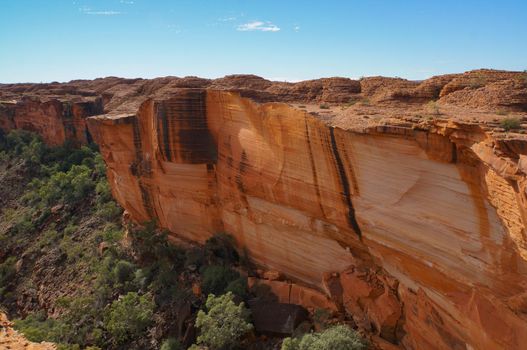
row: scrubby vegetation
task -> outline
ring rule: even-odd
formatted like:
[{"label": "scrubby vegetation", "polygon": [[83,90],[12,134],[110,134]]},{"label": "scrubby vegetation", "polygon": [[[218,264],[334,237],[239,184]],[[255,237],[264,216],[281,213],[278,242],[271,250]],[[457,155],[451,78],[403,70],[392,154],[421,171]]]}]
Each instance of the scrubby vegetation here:
[{"label": "scrubby vegetation", "polygon": [[234,301],[234,295],[229,291],[228,293],[217,297],[211,293],[206,300],[206,312],[200,310],[197,315],[196,326],[200,329],[201,333],[197,339],[197,344],[206,346],[212,349],[230,349],[237,345],[241,337],[254,328],[249,321],[249,312],[245,307],[243,302],[237,305]]},{"label": "scrubby vegetation", "polygon": [[367,345],[357,332],[344,325],[337,325],[317,333],[309,333],[297,338],[286,338],[282,345],[281,350],[363,350],[367,349]]},{"label": "scrubby vegetation", "polygon": [[516,118],[505,118],[501,120],[500,125],[505,131],[509,131],[511,130],[518,129],[521,127],[521,123],[520,119]]}]

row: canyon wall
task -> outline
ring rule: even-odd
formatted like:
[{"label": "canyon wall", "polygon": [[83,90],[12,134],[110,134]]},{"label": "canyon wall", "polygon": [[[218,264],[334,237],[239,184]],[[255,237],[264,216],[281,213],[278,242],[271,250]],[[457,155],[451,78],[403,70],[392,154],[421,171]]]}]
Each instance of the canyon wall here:
[{"label": "canyon wall", "polygon": [[525,242],[526,196],[525,168],[526,142],[497,140],[477,125],[444,120],[422,122],[416,125],[401,122],[359,129],[329,125],[315,116],[282,103],[258,104],[233,92],[199,89],[183,89],[165,98],[151,98],[142,103],[137,113],[103,115],[88,119],[88,125],[108,165],[108,174],[114,196],[137,222],[155,218],[161,226],[189,240],[203,242],[217,232],[229,232],[257,265],[282,272],[296,282],[325,292],[339,308],[352,314],[357,324],[391,343],[410,349],[521,349],[527,342],[527,246]]},{"label": "canyon wall", "polygon": [[105,160],[113,195],[137,223],[154,219],[175,236],[202,243],[218,231],[233,234],[240,249],[267,272],[248,281],[254,286],[263,283],[276,293],[280,301],[325,308],[348,315],[384,349],[522,349],[527,342],[527,246],[525,234],[526,208],[527,139],[524,124],[513,133],[504,133],[499,121],[515,117],[521,122],[527,109],[527,73],[480,70],[435,77],[419,82],[395,78],[374,77],[358,80],[331,78],[294,83],[272,82],[256,76],[233,76],[212,80],[197,78],[120,79],[115,77],[48,84],[0,84],[0,130],[25,129],[38,133],[51,146],[69,142],[80,146],[95,139]]},{"label": "canyon wall", "polygon": [[5,132],[15,129],[22,129],[32,131],[40,135],[47,144],[58,146],[63,144],[67,141],[77,145],[86,144],[92,141],[86,126],[86,117],[101,114],[103,113],[103,106],[101,98],[96,98],[72,101],[67,100],[51,99],[42,100],[38,98],[25,97],[17,101],[0,102],[0,128]]}]

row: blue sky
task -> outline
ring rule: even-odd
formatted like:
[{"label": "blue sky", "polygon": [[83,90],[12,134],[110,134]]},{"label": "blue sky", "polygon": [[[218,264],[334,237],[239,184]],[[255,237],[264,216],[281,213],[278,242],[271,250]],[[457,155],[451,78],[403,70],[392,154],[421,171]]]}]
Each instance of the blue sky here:
[{"label": "blue sky", "polygon": [[483,68],[527,70],[527,0],[398,0],[99,0],[1,0],[0,5],[0,82],[44,82],[108,76],[136,77],[177,76],[195,75],[212,78],[237,73],[252,73],[272,79],[294,81],[329,76],[355,77],[376,75],[397,76],[413,79],[422,79],[434,75]]}]

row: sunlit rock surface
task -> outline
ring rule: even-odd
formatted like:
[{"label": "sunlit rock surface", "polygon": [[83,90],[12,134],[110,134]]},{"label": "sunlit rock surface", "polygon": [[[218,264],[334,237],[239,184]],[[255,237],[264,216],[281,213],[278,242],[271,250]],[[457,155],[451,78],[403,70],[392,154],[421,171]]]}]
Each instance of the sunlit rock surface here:
[{"label": "sunlit rock surface", "polygon": [[[423,124],[421,128],[389,125],[358,131],[329,126],[310,114],[279,103],[257,104],[234,93],[197,89],[182,91],[167,99],[150,99],[142,104],[137,115],[100,116],[89,119],[89,125],[107,163],[109,176],[115,196],[136,221],[156,218],[161,226],[190,240],[203,242],[216,232],[230,232],[256,263],[284,273],[298,282],[324,290],[326,273],[339,273],[337,295],[329,295],[356,317],[358,324],[408,348],[438,348],[519,349],[527,342],[526,246],[524,236],[525,196],[525,175],[522,170],[525,144],[521,143],[513,150],[497,143],[478,126],[445,121]],[[514,153],[512,157],[506,156],[500,147]]]},{"label": "sunlit rock surface", "polygon": [[[149,81],[112,78],[68,83],[62,89],[88,89],[101,98],[104,114],[87,119],[89,132],[84,134],[97,142],[108,167],[108,175],[114,196],[136,222],[154,219],[175,236],[201,243],[217,232],[229,232],[257,265],[285,276],[278,280],[252,280],[270,286],[281,301],[349,313],[361,329],[405,349],[522,349],[527,342],[527,245],[525,236],[526,204],[527,141],[522,128],[512,135],[504,133],[498,122],[505,117],[501,107],[520,120],[527,109],[527,78],[525,74],[484,70],[432,78],[422,82],[376,77],[357,81],[335,78],[294,84],[270,82],[256,76],[232,76],[212,81],[196,78],[162,78]],[[68,137],[47,136],[42,120],[55,119],[57,106],[35,114],[11,106],[25,105],[11,87],[0,87],[0,93],[16,102],[1,103],[0,122],[1,129],[26,128],[39,132],[48,142],[57,144]],[[11,124],[13,112],[28,123]],[[18,91],[35,91],[34,87],[17,86]]]}]

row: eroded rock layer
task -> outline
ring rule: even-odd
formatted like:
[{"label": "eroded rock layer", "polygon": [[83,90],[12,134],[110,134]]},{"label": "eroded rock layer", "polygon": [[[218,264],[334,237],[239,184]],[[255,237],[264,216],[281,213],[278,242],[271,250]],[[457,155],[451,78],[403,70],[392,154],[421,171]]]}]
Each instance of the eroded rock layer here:
[{"label": "eroded rock layer", "polygon": [[[134,221],[155,219],[176,236],[201,243],[217,232],[230,232],[253,261],[270,272],[250,281],[252,286],[266,285],[281,301],[350,314],[358,326],[370,333],[378,346],[417,349],[522,349],[527,342],[527,246],[525,234],[526,207],[527,140],[524,123],[527,110],[527,73],[480,70],[436,77],[419,82],[395,78],[374,77],[357,80],[333,78],[294,83],[271,82],[256,76],[230,76],[215,80],[167,77],[149,80],[110,78],[65,83],[0,85],[0,129],[7,131],[17,128],[38,132],[48,144],[59,145],[68,140],[81,145],[95,138],[106,161],[113,194]],[[503,119],[513,119],[517,124],[514,134],[504,132]]]},{"label": "eroded rock layer", "polygon": [[352,314],[360,326],[395,344],[411,349],[520,349],[527,341],[527,320],[525,214],[525,141],[496,141],[478,126],[450,121],[423,122],[412,127],[402,122],[351,131],[331,126],[310,114],[281,103],[258,104],[231,92],[187,88],[164,99],[149,99],[141,105],[137,114],[105,115],[88,119],[88,125],[105,158],[114,195],[136,221],[156,218],[161,226],[190,240],[203,242],[216,232],[229,231],[257,264],[283,273],[299,283],[324,291],[338,307]]}]

